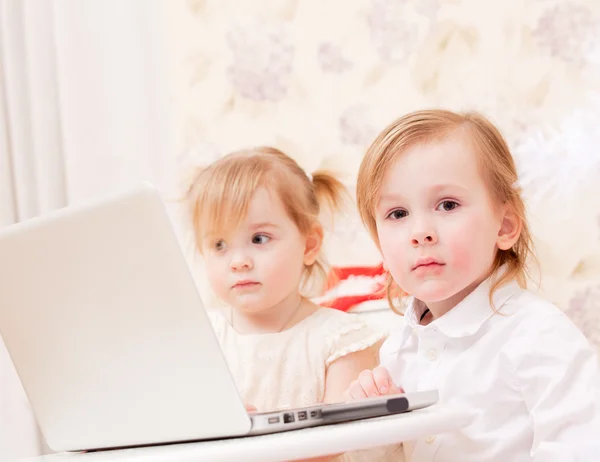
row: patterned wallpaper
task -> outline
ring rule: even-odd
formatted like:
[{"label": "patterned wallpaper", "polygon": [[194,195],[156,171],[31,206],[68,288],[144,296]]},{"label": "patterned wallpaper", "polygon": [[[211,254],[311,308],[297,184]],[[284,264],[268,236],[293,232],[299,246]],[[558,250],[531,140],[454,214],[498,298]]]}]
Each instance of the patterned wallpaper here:
[{"label": "patterned wallpaper", "polygon": [[[394,118],[413,109],[436,106],[458,110],[475,109],[483,112],[499,125],[511,145],[520,170],[542,270],[541,292],[568,312],[589,337],[600,343],[600,90],[600,3],[596,0],[325,0],[280,0],[243,2],[231,0],[179,0],[168,3],[174,77],[173,94],[179,125],[176,167],[183,172],[190,165],[205,164],[229,151],[251,144],[273,144],[297,159],[307,171],[328,167],[343,176],[350,188],[362,155],[375,134]],[[330,258],[336,264],[377,263],[379,256],[351,210],[328,227],[336,237],[327,241]]]}]

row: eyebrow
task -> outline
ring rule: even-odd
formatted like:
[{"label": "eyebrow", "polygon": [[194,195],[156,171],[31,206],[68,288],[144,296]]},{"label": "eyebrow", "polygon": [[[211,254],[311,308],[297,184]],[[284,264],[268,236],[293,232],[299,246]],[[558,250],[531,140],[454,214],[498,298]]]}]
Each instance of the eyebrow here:
[{"label": "eyebrow", "polygon": [[[281,227],[273,223],[267,222],[259,222],[261,223],[252,224],[249,228],[252,230],[271,228],[277,229]],[[218,238],[220,239],[225,237],[213,231],[206,231],[202,236],[203,239],[214,239]]]},{"label": "eyebrow", "polygon": [[457,189],[463,192],[467,192],[469,190],[468,189],[460,185],[456,184],[441,184],[439,185],[435,185],[435,186],[431,188],[434,193],[438,193],[445,190],[450,189]]},{"label": "eyebrow", "polygon": [[262,223],[252,224],[250,227],[250,229],[257,230],[255,229],[270,228],[279,228],[279,226],[273,223],[267,222],[260,222]]},{"label": "eyebrow", "polygon": [[[468,192],[468,189],[464,187],[457,184],[438,184],[429,189],[435,194],[438,194],[446,190],[459,190],[462,192]],[[392,194],[382,194],[379,198],[378,203],[386,202],[393,201],[391,202],[402,200],[403,198],[401,194],[396,194],[390,193]]]},{"label": "eyebrow", "polygon": [[378,202],[378,203],[392,201],[396,201],[401,198],[401,195],[393,194],[383,194],[385,195],[380,195]]}]

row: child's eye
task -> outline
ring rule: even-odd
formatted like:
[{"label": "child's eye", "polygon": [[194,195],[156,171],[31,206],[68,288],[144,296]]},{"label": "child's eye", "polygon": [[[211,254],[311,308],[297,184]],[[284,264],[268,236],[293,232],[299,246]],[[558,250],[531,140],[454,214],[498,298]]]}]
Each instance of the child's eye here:
[{"label": "child's eye", "polygon": [[268,236],[263,234],[257,234],[253,236],[252,241],[253,244],[265,244],[271,240],[272,239]]},{"label": "child's eye", "polygon": [[408,215],[408,211],[401,209],[396,209],[398,210],[394,210],[387,215],[386,219],[396,220],[400,220]]},{"label": "child's eye", "polygon": [[214,244],[214,249],[218,251],[222,251],[226,249],[227,247],[227,245],[224,240],[217,240]]},{"label": "child's eye", "polygon": [[451,211],[458,207],[459,205],[456,201],[450,200],[445,200],[440,203],[436,209],[436,210],[441,211]]}]

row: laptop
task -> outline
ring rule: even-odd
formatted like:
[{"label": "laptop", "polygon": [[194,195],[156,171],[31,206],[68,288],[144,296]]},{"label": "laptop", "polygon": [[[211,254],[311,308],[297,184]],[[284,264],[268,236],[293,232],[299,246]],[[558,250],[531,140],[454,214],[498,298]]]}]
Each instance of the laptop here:
[{"label": "laptop", "polygon": [[55,451],[98,450],[235,437],[277,432],[400,413],[428,406],[438,401],[437,391],[421,392],[360,401],[262,413],[247,413],[220,348],[164,204],[158,192],[150,185],[143,185],[131,191],[91,203],[69,207],[0,230],[0,332],[29,399],[47,444]]}]

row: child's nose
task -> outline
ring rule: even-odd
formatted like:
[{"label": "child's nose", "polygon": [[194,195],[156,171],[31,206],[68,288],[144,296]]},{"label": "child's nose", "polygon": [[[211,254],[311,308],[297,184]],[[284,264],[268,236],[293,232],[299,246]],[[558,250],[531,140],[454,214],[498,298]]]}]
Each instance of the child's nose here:
[{"label": "child's nose", "polygon": [[241,271],[248,270],[252,269],[253,265],[252,260],[248,255],[240,253],[236,253],[233,257],[230,263],[230,267],[232,271]]},{"label": "child's nose", "polygon": [[411,238],[411,242],[414,247],[418,247],[419,246],[436,244],[438,240],[436,233],[429,231],[420,231],[418,232],[414,232]]}]

